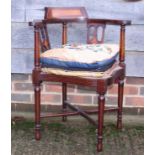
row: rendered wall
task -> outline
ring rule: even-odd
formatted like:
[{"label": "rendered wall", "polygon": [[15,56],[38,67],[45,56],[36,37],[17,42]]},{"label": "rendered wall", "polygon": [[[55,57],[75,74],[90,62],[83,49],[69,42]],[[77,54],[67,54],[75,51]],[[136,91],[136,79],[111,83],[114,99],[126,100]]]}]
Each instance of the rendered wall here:
[{"label": "rendered wall", "polygon": [[[28,26],[28,22],[34,19],[42,19],[44,15],[44,6],[57,6],[61,7],[66,6],[82,6],[86,7],[89,17],[96,18],[102,18],[123,19],[127,19],[132,20],[132,26],[127,27],[126,34],[126,50],[127,76],[143,77],[143,51],[144,53],[143,42],[144,36],[143,31],[144,27],[143,22],[144,22],[143,11],[143,1],[134,2],[130,2],[123,0],[79,0],[77,1],[69,0],[21,0],[12,0],[12,73],[31,73],[33,65],[33,29]],[[74,42],[84,42],[86,39],[86,28],[82,23],[79,29],[76,24],[71,24],[68,26],[69,32],[68,41],[69,43]],[[105,42],[118,42],[119,32],[119,27],[117,28],[112,26],[108,26],[106,31],[106,35]],[[60,37],[61,25],[55,26],[50,27],[52,35],[51,42],[53,46],[60,45],[61,43],[61,35]]]}]

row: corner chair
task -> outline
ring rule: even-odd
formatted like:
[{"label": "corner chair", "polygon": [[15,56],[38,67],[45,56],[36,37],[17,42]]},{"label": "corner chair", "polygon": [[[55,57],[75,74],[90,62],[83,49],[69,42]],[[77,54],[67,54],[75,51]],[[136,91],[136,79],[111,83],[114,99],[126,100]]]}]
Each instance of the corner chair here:
[{"label": "corner chair", "polygon": [[[63,121],[67,121],[67,116],[81,115],[85,118],[91,123],[95,125],[97,129],[97,150],[98,152],[102,151],[103,146],[102,141],[103,137],[104,113],[108,111],[117,113],[117,128],[120,129],[122,128],[122,115],[123,95],[125,72],[125,26],[131,24],[131,21],[125,20],[98,19],[89,19],[87,13],[84,7],[68,7],[64,8],[54,7],[45,7],[45,16],[43,20],[37,20],[29,23],[29,25],[34,27],[34,68],[32,73],[34,89],[35,111],[35,139],[40,141],[41,135],[40,131],[41,125],[41,118],[61,116]],[[119,57],[109,68],[105,70],[100,72],[92,70],[70,70],[67,72],[61,68],[61,72],[53,72],[59,69],[58,65],[55,69],[55,66],[50,68],[44,67],[41,61],[41,57],[43,53],[51,49],[51,47],[47,25],[52,24],[62,24],[62,45],[67,45],[67,23],[85,23],[87,27],[87,45],[96,45],[104,44],[104,35],[105,29],[107,25],[113,25],[120,26],[120,40],[118,53]],[[62,108],[63,112],[58,114],[41,115],[41,89],[40,85],[45,81],[52,82],[58,82],[62,83]],[[85,86],[92,88],[94,87],[98,95],[98,108],[93,110],[83,110],[69,103],[67,99],[67,84],[72,84],[76,85]],[[109,86],[113,85],[114,83],[118,84],[118,106],[114,108],[105,107],[105,94]],[[89,116],[91,114],[97,114],[97,122],[95,121]],[[98,29],[102,30],[100,33],[101,37],[98,37]],[[72,112],[67,112],[68,107],[74,111]]]}]

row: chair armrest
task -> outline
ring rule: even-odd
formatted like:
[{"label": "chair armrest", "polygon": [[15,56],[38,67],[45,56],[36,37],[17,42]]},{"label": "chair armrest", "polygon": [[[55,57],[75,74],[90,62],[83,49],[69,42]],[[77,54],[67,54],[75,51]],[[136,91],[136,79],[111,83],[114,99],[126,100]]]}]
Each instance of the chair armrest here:
[{"label": "chair armrest", "polygon": [[[101,24],[104,23],[102,24],[117,25],[131,25],[131,21],[129,20],[124,20],[108,19],[93,19],[89,18],[88,20],[87,18],[88,23],[97,23]],[[50,20],[44,19],[46,20],[35,20],[31,22],[29,22],[29,26],[41,26],[45,23],[62,23],[63,21],[59,19],[54,19]],[[73,19],[69,20],[69,19],[64,20],[66,19],[62,19],[66,22],[68,21],[69,22],[73,21],[71,22],[78,21],[84,21],[81,19],[77,20]]]},{"label": "chair armrest", "polygon": [[30,25],[28,26],[38,27],[38,28],[43,26],[43,24],[42,20],[34,20],[34,21],[27,23]]},{"label": "chair armrest", "polygon": [[88,23],[97,23],[95,24],[99,23],[97,24],[103,24],[116,25],[131,25],[131,21],[129,20],[122,20],[108,19],[88,19]]},{"label": "chair armrest", "polygon": [[35,70],[40,69],[40,36],[39,29],[43,27],[43,23],[42,20],[35,20],[33,21],[28,23],[29,26],[33,26],[34,28],[34,62]]}]

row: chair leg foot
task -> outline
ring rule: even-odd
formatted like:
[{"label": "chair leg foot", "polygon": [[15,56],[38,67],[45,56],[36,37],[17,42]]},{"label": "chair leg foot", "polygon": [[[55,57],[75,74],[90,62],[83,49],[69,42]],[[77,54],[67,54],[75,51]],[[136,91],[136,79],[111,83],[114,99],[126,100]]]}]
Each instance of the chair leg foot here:
[{"label": "chair leg foot", "polygon": [[37,124],[36,126],[35,131],[35,138],[36,140],[40,140],[41,138],[40,126],[39,124],[37,128]]},{"label": "chair leg foot", "polygon": [[118,84],[118,106],[117,121],[117,129],[122,129],[122,113],[123,99],[124,84],[124,80],[120,80]]},{"label": "chair leg foot", "polygon": [[97,152],[101,152],[103,149],[102,138],[100,139],[98,138],[97,148]]},{"label": "chair leg foot", "polygon": [[63,116],[62,119],[63,122],[66,122],[67,121],[67,117],[65,116]]},{"label": "chair leg foot", "polygon": [[98,138],[97,145],[97,151],[100,152],[102,151],[103,147],[102,140],[103,142],[103,135],[102,137],[103,133],[104,117],[104,113],[105,99],[105,95],[103,94],[101,95],[99,95],[98,100],[98,125],[97,140]]},{"label": "chair leg foot", "polygon": [[121,131],[122,127],[122,118],[118,118],[120,119],[117,121],[117,129],[120,129]]}]

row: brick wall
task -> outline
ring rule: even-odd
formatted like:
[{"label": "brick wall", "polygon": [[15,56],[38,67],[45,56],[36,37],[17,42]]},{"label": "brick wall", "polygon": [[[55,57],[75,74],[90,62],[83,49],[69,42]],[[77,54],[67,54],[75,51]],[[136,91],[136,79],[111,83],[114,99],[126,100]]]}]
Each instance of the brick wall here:
[{"label": "brick wall", "polygon": [[[31,75],[29,74],[12,74],[12,103],[18,106],[18,104],[27,103],[25,104],[30,104],[32,105],[34,103],[33,88],[31,80]],[[125,81],[124,102],[124,107],[143,107],[144,105],[144,88],[143,86],[144,82],[143,78],[135,77],[127,77]],[[72,85],[68,85],[68,97],[71,102],[77,104],[92,106],[97,104],[97,95],[94,89],[89,90],[91,89],[90,88]],[[43,106],[44,105],[60,105],[61,103],[61,84],[59,83],[44,83],[42,86],[42,93],[41,98]],[[107,106],[115,106],[117,103],[117,85],[112,86],[114,87],[109,88],[109,89],[106,96],[106,100]]]}]

